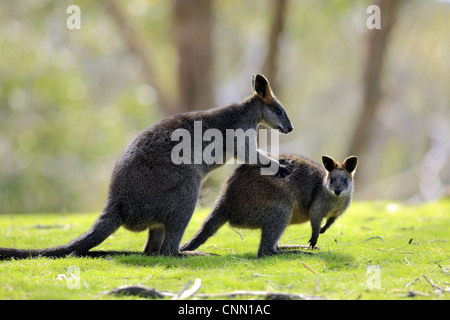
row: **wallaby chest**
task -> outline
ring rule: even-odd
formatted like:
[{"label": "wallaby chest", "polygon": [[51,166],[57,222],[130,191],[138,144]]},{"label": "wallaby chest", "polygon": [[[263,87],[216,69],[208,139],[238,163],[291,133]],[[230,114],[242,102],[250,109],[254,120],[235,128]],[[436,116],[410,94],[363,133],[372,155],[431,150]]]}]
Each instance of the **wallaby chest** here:
[{"label": "wallaby chest", "polygon": [[292,212],[290,222],[290,224],[299,224],[304,223],[310,220],[310,216],[309,211],[306,211],[302,210],[298,202],[296,201],[294,201],[292,208]]},{"label": "wallaby chest", "polygon": [[350,197],[342,197],[337,199],[333,199],[333,201],[330,201],[330,205],[328,206],[328,210],[326,210],[325,216],[322,218],[328,218],[326,219],[333,217],[337,218],[338,217],[346,210],[350,202]]}]

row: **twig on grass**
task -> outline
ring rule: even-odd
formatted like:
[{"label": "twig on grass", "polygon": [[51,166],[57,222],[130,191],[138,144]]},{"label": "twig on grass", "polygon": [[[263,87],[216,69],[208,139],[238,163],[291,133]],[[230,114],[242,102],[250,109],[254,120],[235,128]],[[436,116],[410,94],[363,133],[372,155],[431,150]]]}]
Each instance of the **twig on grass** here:
[{"label": "twig on grass", "polygon": [[422,275],[425,280],[434,288],[436,288],[441,294],[444,290],[442,288],[433,283],[433,281],[429,279],[429,278],[424,275]]},{"label": "twig on grass", "polygon": [[372,236],[374,237],[370,237],[364,240],[365,241],[367,241],[375,239],[379,239],[384,242],[383,238],[380,236]]},{"label": "twig on grass", "polygon": [[[398,250],[397,248],[392,248],[389,250],[380,248],[376,248],[377,251],[382,251],[391,252],[393,250]],[[413,252],[403,251],[400,250],[401,251],[397,251],[398,253],[409,254],[414,254]]]},{"label": "twig on grass", "polygon": [[409,287],[407,286],[411,286],[410,285],[415,283],[419,281],[420,279],[421,278],[416,278],[416,279],[406,284],[405,288],[403,289],[405,290]]},{"label": "twig on grass", "polygon": [[182,300],[181,297],[182,295],[187,289],[190,285],[191,283],[190,279],[185,285],[181,291],[180,290],[177,294],[176,293],[172,299],[173,300]]},{"label": "twig on grass", "polygon": [[209,294],[205,293],[195,294],[201,288],[201,280],[197,278],[193,285],[188,291],[187,289],[190,284],[190,280],[187,284],[179,293],[168,292],[142,286],[127,286],[116,288],[107,293],[110,294],[125,296],[136,296],[153,299],[159,299],[168,297],[172,297],[172,300],[184,300],[192,297],[204,299],[213,298],[221,298],[230,299],[239,296],[246,296],[270,300],[324,300],[324,297],[316,296],[310,296],[298,293],[287,293],[263,291],[252,291],[242,290],[220,293]]},{"label": "twig on grass", "polygon": [[305,263],[301,262],[304,267],[313,273],[317,275],[318,275],[318,273],[306,265]]},{"label": "twig on grass", "polygon": [[240,237],[243,242],[244,240],[244,238],[242,234],[238,231],[232,227],[230,227],[232,226],[228,224],[228,227],[232,230],[236,232],[238,234],[239,234]]},{"label": "twig on grass", "polygon": [[142,282],[141,282],[137,285],[141,285],[145,283],[151,278],[153,277],[153,275],[149,275],[151,276],[147,277],[147,279],[146,279]]},{"label": "twig on grass", "polygon": [[257,273],[254,273],[253,276],[258,277],[270,277],[270,275],[266,275]]},{"label": "twig on grass", "polygon": [[186,289],[190,286],[191,281],[188,281],[188,282],[182,290],[171,299],[174,300],[184,300],[189,298],[195,294],[201,287],[201,279],[197,278],[197,280],[196,278],[193,285],[190,289]]},{"label": "twig on grass", "polygon": [[410,290],[406,296],[407,297],[423,296],[428,297],[431,295],[427,294],[421,292]]},{"label": "twig on grass", "polygon": [[251,291],[242,290],[238,291],[234,291],[226,293],[208,294],[199,294],[195,297],[204,298],[234,298],[238,296],[247,296],[259,298],[263,298],[267,300],[324,300],[325,298],[317,296],[308,296],[303,294],[295,293],[281,293],[265,291]]},{"label": "twig on grass", "polygon": [[145,298],[157,299],[158,298],[171,297],[175,295],[174,293],[166,292],[162,292],[157,290],[153,288],[149,288],[142,286],[137,286],[133,285],[131,286],[127,286],[115,288],[111,291],[107,293],[109,294],[123,296],[137,296]]},{"label": "twig on grass", "polygon": [[439,264],[437,265],[444,271],[445,275],[449,275],[450,273],[443,267]]}]

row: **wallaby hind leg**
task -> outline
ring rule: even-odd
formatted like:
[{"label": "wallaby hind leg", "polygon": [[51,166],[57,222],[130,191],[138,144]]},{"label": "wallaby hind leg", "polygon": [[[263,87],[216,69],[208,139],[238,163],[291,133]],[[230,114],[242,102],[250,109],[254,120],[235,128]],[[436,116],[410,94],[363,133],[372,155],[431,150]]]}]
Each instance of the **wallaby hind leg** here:
[{"label": "wallaby hind leg", "polygon": [[[287,227],[288,221],[284,221],[281,219],[277,219],[277,221],[266,221],[265,225],[262,226],[260,245],[258,250],[257,257],[260,258],[264,256],[270,255],[274,255],[283,251],[277,251],[277,245],[280,238],[286,227]],[[271,215],[277,218],[281,217],[284,215],[276,214]]]},{"label": "wallaby hind leg", "polygon": [[195,201],[190,203],[180,201],[179,205],[175,209],[172,213],[168,214],[168,219],[164,222],[165,235],[164,240],[161,246],[160,250],[160,254],[163,255],[179,256],[180,254],[179,248],[181,240],[184,234],[186,228],[194,211],[195,207]]},{"label": "wallaby hind leg", "polygon": [[220,208],[215,209],[208,215],[200,228],[193,237],[181,246],[181,251],[189,251],[197,249],[198,247],[206,242],[208,238],[215,234],[220,227],[227,221],[225,215],[222,213]]},{"label": "wallaby hind leg", "polygon": [[180,252],[179,248],[182,237],[194,211],[197,197],[197,194],[190,201],[180,202],[178,206],[174,212],[177,212],[176,219],[169,219],[164,223],[165,231],[165,236],[160,251],[160,255],[167,255],[180,257],[184,256],[193,255],[207,255],[207,253],[190,251]]},{"label": "wallaby hind leg", "polygon": [[277,218],[276,221],[272,221],[271,223],[267,222],[262,228],[260,245],[258,250],[257,257],[259,258],[270,255],[284,254],[297,253],[302,253],[311,254],[311,252],[300,251],[296,250],[284,251],[278,250],[278,242],[282,234],[285,230],[287,226],[289,221],[286,219],[283,221],[282,217],[289,217],[289,215],[277,214],[272,215]]},{"label": "wallaby hind leg", "polygon": [[143,251],[144,254],[149,255],[154,255],[159,254],[161,248],[164,241],[165,235],[165,230],[164,226],[156,226],[158,227],[153,227],[149,228],[149,232],[147,241]]},{"label": "wallaby hind leg", "polygon": [[196,251],[185,251],[181,252],[179,248],[180,243],[188,223],[183,223],[183,224],[179,221],[177,221],[177,224],[165,225],[166,233],[164,241],[161,247],[160,254],[164,255],[168,255],[177,257],[181,257],[193,255],[198,255],[205,256],[210,254],[204,252]]},{"label": "wallaby hind leg", "polygon": [[[175,192],[171,194],[167,194],[165,201],[169,203],[168,211],[162,223],[164,225],[165,235],[159,252],[161,255],[172,256],[185,256],[189,253],[185,253],[181,254],[179,248],[182,237],[195,209],[201,184],[201,180],[194,176],[193,178],[184,180],[182,184],[178,185]],[[156,243],[156,240],[151,240],[150,243]],[[197,254],[195,253],[190,253],[188,254]]]}]

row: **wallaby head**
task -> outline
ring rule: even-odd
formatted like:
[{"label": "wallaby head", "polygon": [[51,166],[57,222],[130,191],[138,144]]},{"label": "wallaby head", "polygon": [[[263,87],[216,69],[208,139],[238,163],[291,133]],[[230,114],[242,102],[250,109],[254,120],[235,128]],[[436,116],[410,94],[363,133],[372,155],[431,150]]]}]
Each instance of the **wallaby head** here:
[{"label": "wallaby head", "polygon": [[353,178],[354,172],[357,166],[357,162],[358,160],[356,156],[351,156],[347,158],[341,163],[328,156],[323,156],[322,159],[323,164],[328,173],[326,180],[326,188],[328,192],[332,195],[336,197],[345,196],[352,193],[353,189]]},{"label": "wallaby head", "polygon": [[276,97],[273,95],[272,90],[268,81],[263,75],[257,74],[256,76],[252,74],[252,87],[253,91],[261,101],[263,105],[262,110],[262,117],[261,121],[267,125],[272,128],[277,129],[286,134],[293,130],[293,126],[287,115],[286,111]]}]

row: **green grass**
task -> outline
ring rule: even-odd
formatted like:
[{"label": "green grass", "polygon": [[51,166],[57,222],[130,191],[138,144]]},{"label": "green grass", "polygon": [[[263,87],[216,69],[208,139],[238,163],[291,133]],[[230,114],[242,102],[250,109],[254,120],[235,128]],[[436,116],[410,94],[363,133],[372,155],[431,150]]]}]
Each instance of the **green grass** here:
[{"label": "green grass", "polygon": [[[118,286],[142,284],[149,287],[176,292],[180,291],[189,280],[200,278],[203,283],[199,293],[217,293],[241,290],[288,292],[319,296],[329,299],[449,299],[450,292],[439,293],[422,275],[444,290],[450,286],[450,239],[449,235],[450,219],[450,200],[443,201],[416,206],[386,203],[353,203],[345,214],[324,234],[320,236],[318,244],[322,249],[312,256],[294,254],[256,259],[256,252],[259,242],[259,230],[239,230],[244,240],[226,225],[199,250],[215,253],[221,256],[193,257],[181,259],[166,257],[118,256],[110,258],[75,258],[53,259],[43,258],[7,261],[0,261],[0,299],[124,299],[104,294]],[[39,248],[61,244],[74,238],[89,228],[97,214],[40,214],[0,215],[0,247]],[[146,233],[132,233],[122,228],[97,248],[105,250],[140,250],[145,242]],[[280,242],[287,244],[306,244],[311,232],[309,224],[288,227]],[[57,279],[58,275],[67,273],[71,265],[79,269],[81,278],[79,289],[70,289],[66,280]],[[204,209],[196,211],[183,239],[188,239],[198,228],[208,211]],[[380,288],[370,288],[368,281],[373,274],[368,272],[369,266],[379,266]],[[423,293],[414,297],[406,297],[409,291]]]}]

